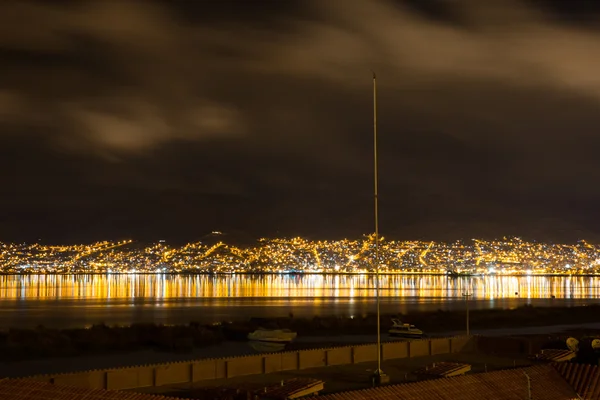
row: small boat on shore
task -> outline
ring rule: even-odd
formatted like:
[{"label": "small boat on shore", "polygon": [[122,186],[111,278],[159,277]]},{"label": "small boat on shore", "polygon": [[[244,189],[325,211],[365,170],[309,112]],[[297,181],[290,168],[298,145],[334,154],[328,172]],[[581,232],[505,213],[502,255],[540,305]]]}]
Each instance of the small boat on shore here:
[{"label": "small boat on shore", "polygon": [[286,347],[288,343],[284,342],[268,342],[251,340],[247,342],[251,348],[260,353],[273,353],[283,351]]},{"label": "small boat on shore", "polygon": [[407,323],[403,323],[400,319],[392,319],[393,324],[392,328],[388,332],[390,336],[409,338],[424,338],[424,332],[413,325]]},{"label": "small boat on shore", "polygon": [[260,328],[255,331],[248,334],[247,338],[252,341],[266,342],[277,343],[288,343],[292,341],[297,337],[297,333],[292,331],[288,329],[268,329]]}]

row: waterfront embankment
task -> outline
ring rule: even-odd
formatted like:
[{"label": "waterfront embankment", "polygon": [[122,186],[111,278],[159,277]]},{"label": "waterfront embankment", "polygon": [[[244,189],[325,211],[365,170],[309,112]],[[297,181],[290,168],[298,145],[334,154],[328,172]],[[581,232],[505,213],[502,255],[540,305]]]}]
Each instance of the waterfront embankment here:
[{"label": "waterfront embankment", "polygon": [[[201,349],[214,348],[216,353],[223,343],[245,342],[248,333],[259,327],[288,328],[298,332],[299,340],[290,347],[301,348],[370,341],[375,333],[377,319],[373,313],[360,316],[348,317],[329,317],[297,318],[292,315],[285,318],[263,318],[257,317],[231,322],[216,322],[208,325],[193,322],[183,325],[136,324],[127,327],[98,324],[86,329],[51,329],[40,326],[34,329],[9,329],[0,334],[0,362],[8,363],[28,360],[113,354],[126,354],[134,352],[153,352],[157,354],[173,354],[183,357],[196,357]],[[507,334],[526,327],[549,327],[559,325],[593,324],[600,322],[600,305],[573,307],[540,307],[524,306],[512,309],[471,310],[469,314],[471,332],[497,330]],[[404,315],[382,315],[382,330],[384,334],[391,326],[391,318],[396,317],[416,325],[430,335],[434,336],[466,332],[466,312],[438,310],[433,312],[415,312]],[[256,351],[248,346],[243,346],[249,354]]]}]

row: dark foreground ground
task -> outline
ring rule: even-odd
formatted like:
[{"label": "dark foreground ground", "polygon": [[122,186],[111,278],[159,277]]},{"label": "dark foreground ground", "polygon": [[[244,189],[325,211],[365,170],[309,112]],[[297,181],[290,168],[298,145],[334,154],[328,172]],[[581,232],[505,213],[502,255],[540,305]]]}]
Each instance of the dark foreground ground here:
[{"label": "dark foreground ground", "polygon": [[[176,353],[152,350],[144,350],[107,354],[98,354],[87,356],[74,356],[57,358],[35,359],[0,363],[0,377],[21,377],[42,374],[50,374],[113,368],[194,360],[206,358],[215,358],[239,356],[257,354],[256,350],[247,342],[228,341],[206,347],[196,348],[191,353]],[[521,336],[536,337],[549,344],[553,348],[566,348],[565,339],[570,336],[578,338],[589,335],[600,335],[600,322],[595,324],[561,325],[507,329],[472,330],[473,334],[489,336]],[[376,342],[376,334],[364,334],[362,335],[342,335],[334,338],[330,336],[316,336],[302,337],[284,350],[319,348],[370,343]],[[382,341],[397,340],[382,334]],[[446,334],[440,332],[440,336],[453,336],[453,331]]]},{"label": "dark foreground ground", "polygon": [[[230,324],[222,323],[209,326],[192,323],[180,326],[136,325],[129,327],[109,327],[101,325],[88,329],[53,330],[40,327],[34,330],[10,330],[0,335],[0,377],[27,376],[37,374],[67,372],[169,362],[214,357],[229,357],[259,353],[245,339],[246,334],[260,326],[290,328],[297,331],[299,335],[297,341],[285,349],[290,350],[375,342],[376,318],[370,314],[359,318],[328,318],[300,319],[291,317],[274,320],[253,319]],[[587,335],[600,333],[600,306],[540,308],[526,306],[511,310],[477,310],[470,313],[471,333],[490,336],[521,335]],[[404,321],[416,324],[431,336],[451,336],[465,333],[465,312],[440,311],[430,313],[417,313],[400,316]],[[383,340],[391,340],[386,333],[391,324],[391,316],[382,316]]]},{"label": "dark foreground ground", "polygon": [[[231,323],[225,322],[206,325],[192,322],[186,325],[135,324],[128,327],[112,327],[101,324],[87,329],[50,329],[40,326],[35,329],[10,329],[0,334],[0,362],[11,362],[35,359],[65,357],[90,356],[98,354],[111,354],[136,351],[153,351],[178,354],[190,354],[197,350],[232,341],[246,341],[247,334],[259,327],[288,328],[297,332],[299,338],[328,337],[334,344],[339,336],[356,335],[372,335],[376,330],[377,317],[372,314],[354,317],[317,317],[310,319],[293,317],[270,319],[253,318]],[[473,331],[504,328],[510,330],[517,328],[558,325],[570,325],[600,322],[600,305],[572,307],[539,307],[525,306],[513,309],[498,309],[474,310],[470,312],[470,326]],[[434,312],[422,312],[405,315],[382,315],[382,332],[386,332],[392,326],[391,317],[398,317],[417,326],[432,336],[451,332],[465,333],[465,311],[449,311],[439,310]]]},{"label": "dark foreground ground", "polygon": [[[292,378],[311,378],[323,380],[325,384],[325,389],[322,393],[333,393],[342,391],[364,389],[372,387],[372,376],[377,366],[375,362],[367,362],[365,363],[344,365],[280,372],[263,375],[255,375],[185,384],[148,388],[136,389],[135,392],[153,393],[184,398],[203,398],[202,393],[209,388],[217,388],[254,385],[261,385],[268,386]],[[390,378],[390,383],[395,384],[417,380],[412,372],[436,362],[446,361],[466,363],[472,365],[472,372],[483,372],[518,367],[529,366],[532,362],[522,355],[508,355],[500,356],[475,353],[456,353],[433,356],[388,360],[382,362],[382,369]]]}]

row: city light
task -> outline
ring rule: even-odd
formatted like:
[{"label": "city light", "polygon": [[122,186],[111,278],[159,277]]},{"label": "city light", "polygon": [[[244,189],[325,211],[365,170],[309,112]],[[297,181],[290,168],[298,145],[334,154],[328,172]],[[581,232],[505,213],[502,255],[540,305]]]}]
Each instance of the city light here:
[{"label": "city light", "polygon": [[[166,241],[149,245],[141,245],[132,241],[100,242],[88,245],[48,246],[37,244],[16,244],[0,243],[0,272],[17,274],[92,273],[260,273],[338,273],[359,274],[375,272],[372,261],[375,250],[374,234],[357,240],[311,241],[300,238],[282,239],[260,239],[256,245],[244,248],[229,245],[223,242],[211,243],[198,242],[172,248]],[[537,275],[550,274],[591,275],[600,274],[600,246],[581,241],[575,244],[553,244],[524,241],[518,238],[488,241],[474,239],[468,242],[452,242],[391,241],[380,238],[380,269],[382,273],[439,274],[466,275]]]}]

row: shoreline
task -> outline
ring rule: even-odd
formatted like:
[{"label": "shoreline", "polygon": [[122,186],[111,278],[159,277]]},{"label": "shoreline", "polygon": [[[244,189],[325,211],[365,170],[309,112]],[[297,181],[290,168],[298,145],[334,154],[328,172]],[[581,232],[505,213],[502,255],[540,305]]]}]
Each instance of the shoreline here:
[{"label": "shoreline", "polygon": [[395,272],[389,271],[376,273],[378,272],[220,272],[198,271],[180,271],[176,272],[168,271],[153,272],[149,271],[145,272],[126,272],[105,271],[101,272],[0,272],[0,276],[62,276],[115,275],[119,276],[126,275],[202,275],[231,276],[240,275],[244,276],[297,275],[350,276],[394,276],[398,275],[417,276],[446,276],[450,279],[467,278],[490,277],[498,276],[499,277],[600,277],[600,273],[590,274],[556,273],[505,273],[499,272],[475,274],[453,274],[438,272],[407,272],[401,271]]},{"label": "shoreline", "polygon": [[[181,362],[211,358],[223,358],[247,356],[261,353],[250,347],[249,342],[233,341],[227,341],[196,349],[189,353],[176,353],[147,349],[129,351],[120,353],[116,352],[102,353],[88,355],[68,356],[57,358],[42,358],[5,362],[0,362],[0,377],[23,377],[50,374],[71,373],[90,370],[124,368],[135,366]],[[554,343],[558,340],[564,341],[568,336],[576,336],[586,334],[600,334],[600,322],[586,324],[542,326],[531,328],[515,328],[508,331],[501,329],[473,330],[471,334],[491,337],[506,336],[513,336],[517,337],[530,336],[541,338],[547,343]],[[347,346],[376,343],[376,335],[371,333],[364,335],[346,335],[333,337],[321,336],[300,337],[290,346],[286,347],[284,351],[292,351],[341,346]],[[447,337],[465,334],[464,330],[459,332],[445,332],[432,337]],[[399,341],[404,339],[392,338],[384,334],[381,342]]]},{"label": "shoreline", "polygon": [[[292,348],[306,342],[336,344],[341,337],[356,338],[373,335],[376,331],[377,319],[375,314],[367,313],[360,316],[347,317],[341,316],[298,318],[291,314],[287,317],[271,318],[254,317],[230,322],[225,321],[209,324],[194,322],[170,325],[150,323],[138,323],[127,326],[111,326],[96,324],[89,328],[52,329],[39,326],[33,329],[11,329],[0,333],[0,363],[26,362],[38,359],[56,360],[66,358],[95,356],[101,354],[128,354],[132,352],[153,352],[183,356],[196,353],[204,348],[217,347],[234,342],[245,344],[247,334],[259,328],[290,329],[298,333],[298,344],[293,343]],[[526,328],[541,329],[545,327],[565,325],[573,326],[600,323],[600,305],[564,307],[537,307],[526,305],[513,309],[475,309],[469,311],[470,327],[472,332],[492,329],[509,331]],[[386,334],[391,325],[391,317],[398,317],[404,322],[412,323],[432,337],[445,332],[465,332],[466,310],[439,310],[429,312],[413,312],[405,314],[381,314],[381,333]]]}]

